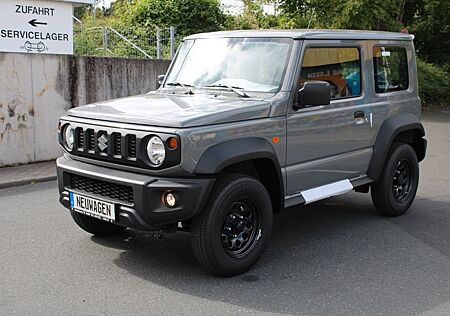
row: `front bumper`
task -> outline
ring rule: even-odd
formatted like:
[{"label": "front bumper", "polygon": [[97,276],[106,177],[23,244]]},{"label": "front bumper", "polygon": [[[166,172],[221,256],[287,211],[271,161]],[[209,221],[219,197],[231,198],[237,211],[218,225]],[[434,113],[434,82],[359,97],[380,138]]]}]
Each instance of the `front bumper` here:
[{"label": "front bumper", "polygon": [[[116,224],[136,229],[149,231],[163,229],[184,220],[188,220],[200,211],[214,183],[215,179],[193,178],[163,178],[107,168],[78,161],[63,156],[57,159],[57,172],[60,197],[60,203],[70,210],[69,192],[74,192],[109,202],[115,204]],[[178,202],[174,208],[167,207],[161,198],[168,190],[176,195]],[[84,179],[88,185],[82,186],[75,186],[73,180],[75,178]],[[125,188],[129,195],[122,194]],[[111,193],[114,188],[114,194]]]}]

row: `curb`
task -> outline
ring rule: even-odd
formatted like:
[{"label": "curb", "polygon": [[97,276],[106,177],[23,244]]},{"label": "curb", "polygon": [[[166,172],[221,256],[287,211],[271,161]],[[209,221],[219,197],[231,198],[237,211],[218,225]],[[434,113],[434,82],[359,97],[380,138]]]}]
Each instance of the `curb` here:
[{"label": "curb", "polygon": [[47,176],[36,178],[23,179],[21,180],[13,181],[2,183],[0,183],[0,189],[9,188],[19,186],[26,185],[34,183],[39,183],[53,181],[57,179],[57,175],[53,175],[51,176]]}]

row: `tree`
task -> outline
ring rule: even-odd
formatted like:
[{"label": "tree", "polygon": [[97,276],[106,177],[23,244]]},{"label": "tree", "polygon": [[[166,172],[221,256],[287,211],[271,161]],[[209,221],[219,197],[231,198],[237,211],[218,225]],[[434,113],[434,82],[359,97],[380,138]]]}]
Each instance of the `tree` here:
[{"label": "tree", "polygon": [[402,6],[402,0],[281,0],[280,8],[285,17],[290,17],[296,21],[296,26],[305,27],[305,23],[311,20],[312,24],[311,27],[349,29],[384,30],[400,30],[401,24],[398,20]]},{"label": "tree", "polygon": [[261,29],[274,28],[279,26],[279,22],[276,16],[266,14],[263,9],[263,4],[267,4],[269,2],[266,0],[242,0],[244,7],[242,12],[235,16],[228,16],[227,25],[227,29]]},{"label": "tree", "polygon": [[113,16],[118,17],[121,23],[130,27],[153,29],[158,27],[162,28],[172,26],[176,28],[178,34],[183,36],[195,33],[221,30],[225,21],[225,16],[221,9],[219,0],[198,0],[194,1],[186,0],[137,0],[131,1],[121,0],[113,4]]},{"label": "tree", "polygon": [[446,0],[424,0],[419,3],[415,17],[411,22],[410,27],[411,32],[416,35],[415,43],[420,55],[429,62],[440,64],[447,64],[447,68],[450,64],[450,1]]}]

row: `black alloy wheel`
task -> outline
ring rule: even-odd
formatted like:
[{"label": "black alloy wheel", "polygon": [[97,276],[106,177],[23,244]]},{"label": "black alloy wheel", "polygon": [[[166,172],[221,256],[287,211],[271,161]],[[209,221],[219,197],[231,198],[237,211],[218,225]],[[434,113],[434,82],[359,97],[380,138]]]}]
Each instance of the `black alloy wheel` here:
[{"label": "black alloy wheel", "polygon": [[251,250],[258,238],[258,233],[260,229],[259,224],[259,216],[251,202],[247,201],[240,201],[232,204],[225,216],[223,223],[221,238],[222,238],[222,244],[225,250],[233,257],[238,258]]},{"label": "black alloy wheel", "polygon": [[408,160],[404,159],[405,160],[397,161],[395,163],[395,167],[393,175],[393,184],[392,188],[394,197],[397,202],[401,203],[407,198],[410,191],[412,178],[412,168],[411,164]]},{"label": "black alloy wheel", "polygon": [[377,210],[384,215],[391,216],[398,216],[404,214],[410,207],[415,197],[418,188],[419,176],[419,166],[417,156],[414,150],[409,144],[399,143],[394,143],[389,152],[380,176],[379,180],[371,186],[371,194],[373,202]]},{"label": "black alloy wheel", "polygon": [[192,247],[196,258],[203,267],[215,274],[221,276],[233,276],[245,272],[257,262],[263,253],[268,243],[272,228],[273,215],[271,199],[266,189],[262,183],[253,177],[242,174],[228,174],[218,179],[204,208],[192,221],[191,238]]}]

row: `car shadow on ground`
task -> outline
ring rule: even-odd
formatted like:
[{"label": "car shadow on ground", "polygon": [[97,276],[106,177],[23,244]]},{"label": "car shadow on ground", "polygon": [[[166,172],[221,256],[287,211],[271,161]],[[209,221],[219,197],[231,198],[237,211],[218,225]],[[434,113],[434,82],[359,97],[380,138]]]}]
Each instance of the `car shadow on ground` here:
[{"label": "car shadow on ground", "polygon": [[[104,246],[123,250],[114,262],[119,267],[144,280],[177,292],[260,311],[301,314],[346,314],[353,313],[408,314],[427,310],[448,300],[450,291],[450,261],[442,253],[450,254],[450,244],[441,242],[437,250],[428,246],[435,242],[430,225],[436,213],[427,213],[428,200],[418,199],[407,216],[391,219],[377,215],[367,195],[352,193],[345,196],[329,199],[310,206],[291,208],[276,216],[270,244],[263,257],[255,267],[243,275],[231,278],[219,278],[211,276],[199,267],[192,252],[188,233],[166,234],[161,241],[154,234],[128,230],[118,236],[107,238],[92,237],[93,241]],[[449,241],[450,224],[447,213],[438,216],[447,216],[445,221],[440,220],[440,233],[446,234]],[[450,210],[450,201],[432,201],[436,210]]]}]

